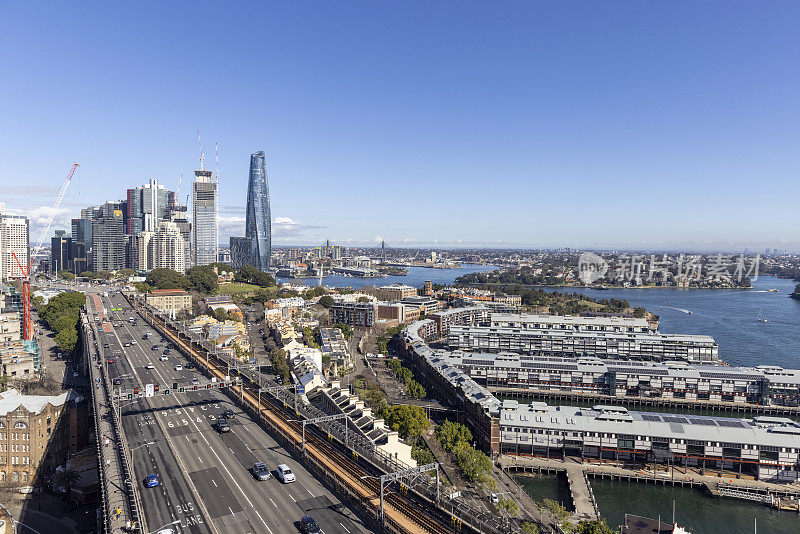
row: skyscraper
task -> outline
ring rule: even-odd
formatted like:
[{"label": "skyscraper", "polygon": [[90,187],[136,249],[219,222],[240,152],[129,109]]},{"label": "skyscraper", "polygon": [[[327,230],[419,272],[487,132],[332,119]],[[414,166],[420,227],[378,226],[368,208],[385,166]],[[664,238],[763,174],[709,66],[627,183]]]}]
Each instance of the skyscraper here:
[{"label": "skyscraper", "polygon": [[88,218],[81,218],[79,219],[72,219],[72,255],[74,266],[74,272],[79,274],[88,270],[91,247],[91,227],[92,221]]},{"label": "skyscraper", "polygon": [[126,202],[106,202],[92,220],[92,244],[91,269],[95,271],[112,271],[126,267],[125,226],[125,219],[124,215]]},{"label": "skyscraper", "polygon": [[192,265],[197,266],[207,265],[217,261],[218,248],[217,229],[217,183],[213,182],[211,171],[204,170],[201,159],[201,170],[195,171],[196,179],[193,185],[192,257]]},{"label": "skyscraper", "polygon": [[[29,222],[27,217],[0,213],[0,281],[6,281],[12,278],[21,278],[24,273],[19,269],[20,264],[23,269],[27,269],[29,258]],[[0,206],[1,211],[4,206]]]},{"label": "skyscraper", "polygon": [[54,237],[51,238],[51,251],[50,272],[57,273],[62,270],[66,270],[72,272],[74,268],[72,254],[73,250],[72,245],[72,237],[63,230],[56,230]]},{"label": "skyscraper", "polygon": [[154,232],[160,220],[168,220],[170,207],[174,201],[174,193],[167,190],[163,185],[159,185],[157,180],[151,179],[148,184],[127,190],[126,234],[134,235],[144,230]]},{"label": "skyscraper", "polygon": [[246,216],[246,237],[250,239],[252,248],[251,259],[253,265],[260,270],[266,270],[270,268],[271,250],[271,218],[269,193],[264,152],[260,151],[251,155]]}]

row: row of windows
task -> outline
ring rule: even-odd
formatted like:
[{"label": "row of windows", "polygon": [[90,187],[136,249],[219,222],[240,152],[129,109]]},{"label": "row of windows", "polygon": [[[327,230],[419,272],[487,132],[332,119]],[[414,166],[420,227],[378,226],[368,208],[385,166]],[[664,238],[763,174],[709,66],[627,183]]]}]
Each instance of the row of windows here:
[{"label": "row of windows", "polygon": [[[17,421],[13,426],[13,428],[18,429],[24,429],[28,428],[28,427],[27,423],[21,421]],[[6,428],[6,426],[4,422],[0,421],[0,429],[5,428]],[[48,422],[47,420],[49,426],[50,423],[50,416],[48,416]]]},{"label": "row of windows", "polygon": [[[4,433],[0,433],[0,440],[8,440],[10,435],[10,440],[30,440],[30,433],[23,433],[13,432],[9,434]],[[50,429],[48,429],[48,436],[50,433]]]},{"label": "row of windows", "polygon": [[[27,471],[23,471],[21,476],[19,472],[14,471],[11,475],[12,482],[29,482],[29,474]],[[6,470],[0,470],[0,482],[5,482],[8,480]]]},{"label": "row of windows", "polygon": [[30,456],[14,456],[8,457],[4,456],[0,456],[0,465],[6,465],[10,459],[10,465],[30,465]]}]

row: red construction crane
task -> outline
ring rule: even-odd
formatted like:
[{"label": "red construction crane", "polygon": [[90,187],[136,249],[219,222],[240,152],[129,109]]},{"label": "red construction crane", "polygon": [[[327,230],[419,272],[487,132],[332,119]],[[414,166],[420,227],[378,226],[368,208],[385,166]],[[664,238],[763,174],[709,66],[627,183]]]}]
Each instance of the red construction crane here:
[{"label": "red construction crane", "polygon": [[73,176],[79,164],[74,163],[67,177],[57,195],[52,207],[47,221],[43,229],[38,243],[32,253],[29,251],[29,255],[27,264],[24,268],[14,252],[12,252],[12,256],[23,275],[22,288],[23,318],[23,339],[28,340],[32,339],[32,324],[30,312],[31,310],[31,297],[30,276],[32,264],[32,258],[36,256],[40,250],[54,218],[57,210],[61,203]]}]

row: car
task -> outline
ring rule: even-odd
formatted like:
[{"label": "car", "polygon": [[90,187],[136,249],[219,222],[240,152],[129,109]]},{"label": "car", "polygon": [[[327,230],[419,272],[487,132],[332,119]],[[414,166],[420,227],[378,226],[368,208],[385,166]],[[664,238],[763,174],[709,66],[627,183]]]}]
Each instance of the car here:
[{"label": "car", "polygon": [[177,371],[181,371],[183,370],[183,366],[181,364],[177,364],[174,366],[174,370]]},{"label": "car", "polygon": [[311,516],[306,515],[301,518],[301,532],[304,534],[320,534],[321,530],[319,526]]},{"label": "car", "polygon": [[151,348],[152,351],[154,351],[158,349],[158,346],[157,345],[153,345]]},{"label": "car", "polygon": [[285,464],[279,464],[276,470],[277,477],[279,478],[282,483],[286,484],[297,481],[295,475],[289,466]]},{"label": "car", "polygon": [[192,381],[192,385],[199,385],[199,380],[197,378],[193,378]]},{"label": "car", "polygon": [[149,488],[156,487],[160,485],[160,481],[158,475],[154,474],[150,474],[152,475],[148,475],[144,480],[144,483],[145,487]]},{"label": "car", "polygon": [[130,347],[131,345],[131,343],[124,343],[124,347]]},{"label": "car", "polygon": [[235,419],[236,415],[231,409],[227,409],[219,416],[229,419]]},{"label": "car", "polygon": [[154,369],[154,364],[150,362],[149,361],[146,367],[148,369]]},{"label": "car", "polygon": [[105,343],[104,346],[104,348],[110,348],[110,344],[109,343]]},{"label": "car", "polygon": [[500,496],[496,493],[491,493],[489,497],[489,501],[493,504],[498,504],[500,500],[499,497]]},{"label": "car", "polygon": [[170,354],[171,352],[172,351],[168,348],[163,351],[164,354]]},{"label": "car", "polygon": [[161,361],[168,361],[168,359],[169,359],[167,355],[162,355],[160,358]]},{"label": "car", "polygon": [[107,361],[108,364],[112,364],[115,363],[115,359],[111,358],[110,357]]},{"label": "car", "polygon": [[219,417],[217,421],[217,428],[220,433],[230,432],[230,425],[228,419],[224,417]]},{"label": "car", "polygon": [[149,334],[148,333],[144,333],[146,334],[143,334],[142,339],[145,340],[148,338]]},{"label": "car", "polygon": [[137,345],[138,343],[136,340],[132,340],[130,343],[133,345]]},{"label": "car", "polygon": [[171,342],[167,344],[167,348],[169,349],[174,348],[173,342],[172,344]]},{"label": "car", "polygon": [[255,462],[253,468],[252,472],[255,478],[260,481],[267,480],[271,478],[271,474],[267,466],[262,462]]}]

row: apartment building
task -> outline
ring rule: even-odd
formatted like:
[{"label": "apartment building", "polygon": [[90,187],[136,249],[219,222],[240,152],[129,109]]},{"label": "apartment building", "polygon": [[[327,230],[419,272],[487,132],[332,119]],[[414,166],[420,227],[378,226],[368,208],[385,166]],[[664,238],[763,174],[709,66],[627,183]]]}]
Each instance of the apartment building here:
[{"label": "apartment building", "polygon": [[489,319],[490,313],[489,309],[481,305],[461,308],[454,308],[438,311],[428,315],[436,324],[437,331],[439,336],[447,336],[452,326],[457,325],[476,325],[486,323]]},{"label": "apartment building", "polygon": [[172,312],[177,313],[184,310],[191,310],[192,306],[192,299],[191,294],[183,290],[175,289],[155,289],[146,295],[146,303],[158,310],[164,312]]},{"label": "apartment building", "polygon": [[398,283],[380,287],[378,289],[387,300],[394,301],[400,301],[406,298],[412,297],[416,297],[418,293],[416,288],[403,284]]},{"label": "apartment building", "polygon": [[329,312],[330,322],[334,324],[341,323],[359,327],[370,327],[374,325],[376,321],[376,306],[370,303],[348,302],[339,302],[330,307]]}]

